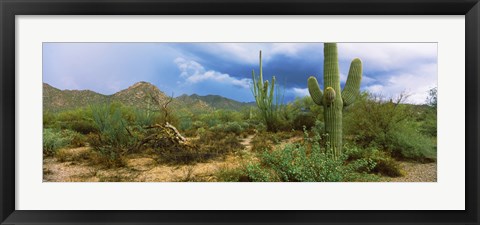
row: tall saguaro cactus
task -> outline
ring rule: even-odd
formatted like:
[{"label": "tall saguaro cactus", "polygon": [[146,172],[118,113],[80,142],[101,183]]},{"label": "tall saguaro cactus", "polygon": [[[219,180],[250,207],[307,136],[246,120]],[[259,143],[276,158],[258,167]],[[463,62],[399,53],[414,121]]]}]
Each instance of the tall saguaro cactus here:
[{"label": "tall saguaro cactus", "polygon": [[260,66],[259,77],[256,77],[253,69],[252,72],[252,78],[253,82],[252,87],[252,91],[256,101],[257,105],[261,112],[264,120],[269,131],[275,131],[276,127],[275,124],[277,121],[277,116],[279,105],[278,98],[277,100],[278,95],[274,96],[275,86],[275,76],[272,77],[272,81],[270,85],[268,80],[263,81],[262,55],[260,50],[259,57],[259,62]]},{"label": "tall saguaro cactus", "polygon": [[315,103],[324,107],[324,111],[325,131],[327,135],[327,141],[329,144],[329,150],[333,155],[336,159],[342,152],[342,112],[344,108],[354,102],[359,93],[360,85],[362,77],[362,63],[360,59],[356,58],[352,60],[347,80],[342,92],[340,88],[340,80],[337,47],[337,43],[324,43],[324,93],[322,93],[316,78],[312,76],[308,78],[308,89],[312,98]]}]

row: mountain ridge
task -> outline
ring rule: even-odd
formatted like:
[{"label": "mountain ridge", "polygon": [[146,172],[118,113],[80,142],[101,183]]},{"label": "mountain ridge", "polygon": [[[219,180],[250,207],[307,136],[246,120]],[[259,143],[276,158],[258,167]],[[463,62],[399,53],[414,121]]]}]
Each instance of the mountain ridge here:
[{"label": "mountain ridge", "polygon": [[[117,101],[127,106],[139,108],[147,108],[156,105],[162,104],[170,98],[156,86],[148,82],[140,81],[135,83],[127,88],[110,95],[101,94],[88,89],[80,90],[62,90],[47,83],[43,83],[43,106],[45,111],[60,111],[86,107],[92,104],[96,104],[105,103],[111,101]],[[245,107],[254,106],[255,102],[241,102],[218,95],[211,94],[203,96],[196,94],[190,95],[184,94],[179,96],[175,97],[170,107],[178,109],[185,108],[191,108],[197,110],[208,110],[221,109],[240,110]]]}]

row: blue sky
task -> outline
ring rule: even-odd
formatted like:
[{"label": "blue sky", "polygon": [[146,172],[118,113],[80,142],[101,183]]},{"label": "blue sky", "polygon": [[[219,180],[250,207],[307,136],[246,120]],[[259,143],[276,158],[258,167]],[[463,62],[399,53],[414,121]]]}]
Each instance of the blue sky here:
[{"label": "blue sky", "polygon": [[[322,86],[323,74],[323,43],[43,43],[43,81],[59,89],[82,90],[87,89],[108,95],[129,87],[136,82],[145,81],[152,83],[168,95],[197,94],[201,95],[214,94],[245,102],[254,101],[250,88],[252,68],[258,73],[259,65],[258,52],[262,50],[264,78],[269,79],[274,75],[282,88],[287,101],[308,95],[307,78],[311,75],[315,75]],[[403,92],[409,95],[407,102],[419,104],[424,103],[429,89],[437,86],[437,43],[338,43],[338,49],[342,86],[346,80],[351,60],[356,57],[361,58],[363,63],[363,76],[361,89],[389,97],[393,97]]]}]

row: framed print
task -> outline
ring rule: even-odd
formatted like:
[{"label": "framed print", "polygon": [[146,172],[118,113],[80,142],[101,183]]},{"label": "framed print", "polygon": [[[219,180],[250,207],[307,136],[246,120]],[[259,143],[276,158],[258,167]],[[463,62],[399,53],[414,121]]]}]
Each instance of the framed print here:
[{"label": "framed print", "polygon": [[296,2],[274,1],[207,1],[40,1],[1,1],[1,128],[1,202],[0,217],[3,224],[207,224],[277,224],[358,224],[362,223],[409,224],[478,224],[479,203],[478,190],[478,114],[479,6],[478,1],[360,1],[306,1]]}]

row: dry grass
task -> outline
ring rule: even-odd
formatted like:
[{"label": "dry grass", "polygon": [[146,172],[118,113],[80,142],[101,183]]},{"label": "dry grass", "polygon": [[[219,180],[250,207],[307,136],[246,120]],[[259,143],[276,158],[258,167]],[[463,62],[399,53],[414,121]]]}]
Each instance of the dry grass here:
[{"label": "dry grass", "polygon": [[234,167],[239,166],[240,163],[251,156],[247,153],[228,154],[223,158],[216,158],[200,163],[185,165],[179,165],[159,164],[153,154],[132,154],[124,158],[124,166],[120,167],[113,167],[102,165],[101,157],[97,157],[96,153],[87,148],[64,149],[60,156],[44,158],[44,174],[43,179],[47,182],[209,182],[217,180],[216,175],[219,168]]}]

